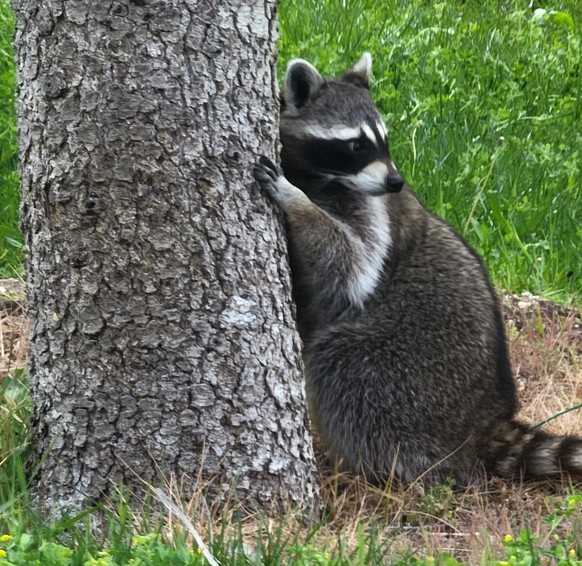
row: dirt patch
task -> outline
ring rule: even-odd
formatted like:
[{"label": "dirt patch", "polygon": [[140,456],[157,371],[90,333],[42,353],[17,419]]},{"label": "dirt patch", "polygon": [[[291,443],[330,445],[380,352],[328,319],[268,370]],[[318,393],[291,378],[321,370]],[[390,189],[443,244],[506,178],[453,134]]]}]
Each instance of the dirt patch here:
[{"label": "dirt patch", "polygon": [[26,367],[29,349],[28,334],[28,320],[25,313],[24,303],[25,299],[24,282],[18,279],[0,280],[0,380],[11,372]]}]

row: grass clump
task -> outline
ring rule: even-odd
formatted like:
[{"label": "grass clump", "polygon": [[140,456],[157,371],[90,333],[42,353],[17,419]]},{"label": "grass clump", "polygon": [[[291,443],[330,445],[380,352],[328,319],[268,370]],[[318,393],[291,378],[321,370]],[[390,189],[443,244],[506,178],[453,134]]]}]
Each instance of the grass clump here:
[{"label": "grass clump", "polygon": [[0,566],[71,566],[75,564],[86,566],[142,566],[149,565],[198,566],[206,563],[199,549],[193,549],[184,544],[171,544],[162,541],[160,536],[155,533],[134,536],[128,548],[108,547],[100,550],[95,547],[71,544],[62,544],[43,538],[31,533],[22,533],[15,536],[5,534],[0,536]]}]

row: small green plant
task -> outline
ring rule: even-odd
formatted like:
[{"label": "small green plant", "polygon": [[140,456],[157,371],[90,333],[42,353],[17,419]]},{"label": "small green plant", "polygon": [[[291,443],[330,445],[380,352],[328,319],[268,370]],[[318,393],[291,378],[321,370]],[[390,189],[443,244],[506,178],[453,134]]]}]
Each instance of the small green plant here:
[{"label": "small green plant", "polygon": [[293,564],[297,566],[331,566],[338,563],[333,561],[329,553],[315,548],[310,543],[305,545],[294,545],[289,548],[289,554],[291,555]]},{"label": "small green plant", "polygon": [[102,550],[88,549],[81,546],[73,547],[48,540],[31,533],[27,532],[15,535],[5,534],[0,536],[0,566],[71,566],[76,563],[85,566],[164,566],[168,565],[177,566],[198,566],[204,564],[202,554],[198,549],[192,549],[184,545],[173,545],[163,541],[159,535],[152,533],[134,536],[131,547],[120,552],[119,548],[106,548]]},{"label": "small green plant", "polygon": [[452,517],[454,508],[456,504],[456,500],[454,492],[455,480],[452,478],[448,478],[444,484],[430,487],[419,497],[418,504],[416,511],[425,515],[436,518],[445,519]]},{"label": "small green plant", "polygon": [[[551,527],[543,539],[532,535],[531,531],[526,528],[520,530],[516,537],[510,534],[506,535],[503,541],[505,555],[502,560],[496,562],[496,566],[530,566],[540,564],[554,564],[558,566],[582,566],[581,543],[578,536],[580,528],[580,504],[582,497],[581,493],[575,493],[564,500],[555,502],[556,510],[544,518],[544,522]],[[569,528],[563,528],[566,520],[570,520]]]},{"label": "small green plant", "polygon": [[401,561],[395,562],[395,566],[463,566],[463,562],[460,562],[448,553],[444,553],[434,556],[421,557],[413,556]]}]

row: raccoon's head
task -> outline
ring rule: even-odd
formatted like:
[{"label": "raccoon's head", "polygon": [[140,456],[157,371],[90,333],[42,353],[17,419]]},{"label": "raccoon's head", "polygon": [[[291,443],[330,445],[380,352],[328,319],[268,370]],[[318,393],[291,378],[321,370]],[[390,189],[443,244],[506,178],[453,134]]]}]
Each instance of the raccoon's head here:
[{"label": "raccoon's head", "polygon": [[289,63],[284,83],[280,130],[282,145],[282,167],[289,180],[305,190],[315,187],[319,189],[338,184],[361,193],[376,195],[400,191],[405,181],[395,168],[389,154],[386,128],[369,94],[372,61],[370,53],[364,53],[360,60],[339,79],[325,80],[311,64],[301,59],[294,59]]}]

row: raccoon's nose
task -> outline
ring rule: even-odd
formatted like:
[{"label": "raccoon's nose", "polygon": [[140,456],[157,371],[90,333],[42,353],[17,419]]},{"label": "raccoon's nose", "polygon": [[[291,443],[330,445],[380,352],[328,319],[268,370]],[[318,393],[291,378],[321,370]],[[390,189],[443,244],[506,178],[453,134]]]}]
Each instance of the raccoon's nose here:
[{"label": "raccoon's nose", "polygon": [[399,174],[395,173],[390,173],[386,179],[385,186],[385,190],[390,193],[399,192],[403,187],[405,182],[403,177]]}]

